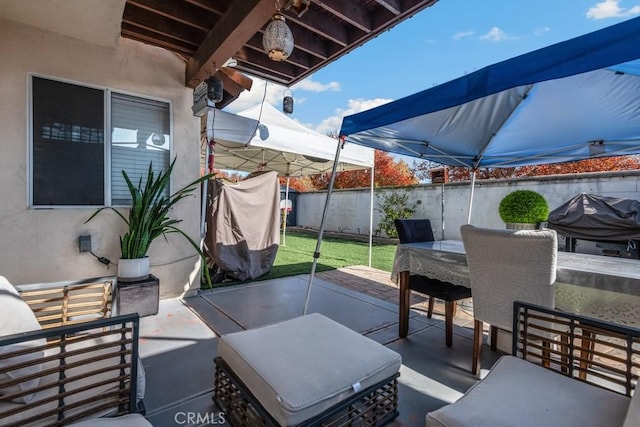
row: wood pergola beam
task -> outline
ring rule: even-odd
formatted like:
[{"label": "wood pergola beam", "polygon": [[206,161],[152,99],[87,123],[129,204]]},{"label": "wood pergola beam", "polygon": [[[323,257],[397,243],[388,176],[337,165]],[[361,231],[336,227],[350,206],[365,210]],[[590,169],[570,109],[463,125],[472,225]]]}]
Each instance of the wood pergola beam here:
[{"label": "wood pergola beam", "polygon": [[208,34],[192,58],[187,62],[185,79],[186,85],[192,88],[222,65],[238,51],[248,39],[255,34],[257,28],[262,28],[275,12],[274,2],[270,0],[244,0],[232,2],[215,26]]}]

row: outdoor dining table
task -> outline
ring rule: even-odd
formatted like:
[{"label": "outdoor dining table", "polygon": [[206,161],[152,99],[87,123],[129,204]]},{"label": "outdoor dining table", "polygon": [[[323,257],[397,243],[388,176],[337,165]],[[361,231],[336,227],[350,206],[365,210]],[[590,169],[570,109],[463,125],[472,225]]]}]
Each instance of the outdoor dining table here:
[{"label": "outdoor dining table", "polygon": [[[556,308],[563,310],[632,326],[640,327],[640,260],[559,251],[557,255]],[[437,241],[401,244],[397,246],[392,272],[392,280],[399,282],[400,301],[399,314],[399,336],[403,338],[407,336],[409,327],[410,293],[408,283],[410,274],[421,275],[462,286],[470,287],[469,274],[463,242],[458,240],[442,240]]]}]

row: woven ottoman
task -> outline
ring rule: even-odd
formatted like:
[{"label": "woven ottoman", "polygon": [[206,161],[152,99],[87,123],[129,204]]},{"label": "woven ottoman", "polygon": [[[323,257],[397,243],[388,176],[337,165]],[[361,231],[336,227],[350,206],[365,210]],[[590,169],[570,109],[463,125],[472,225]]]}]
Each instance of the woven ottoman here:
[{"label": "woven ottoman", "polygon": [[320,314],[315,313],[275,324],[223,336],[219,339],[216,366],[214,400],[232,426],[279,426],[352,425],[377,426],[385,424],[397,416],[397,380],[401,363],[401,355]]}]

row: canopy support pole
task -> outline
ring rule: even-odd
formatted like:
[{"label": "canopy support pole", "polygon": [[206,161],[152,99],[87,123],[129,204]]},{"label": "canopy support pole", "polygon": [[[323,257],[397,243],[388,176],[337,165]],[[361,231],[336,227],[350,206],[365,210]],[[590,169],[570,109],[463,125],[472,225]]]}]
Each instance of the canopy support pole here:
[{"label": "canopy support pole", "polygon": [[[200,239],[204,238],[205,234],[206,224],[206,208],[208,200],[208,180],[204,181],[202,186],[201,205],[201,216]],[[212,168],[212,165],[209,165],[209,156],[211,147],[208,139],[206,143],[205,158],[205,173],[209,173],[210,167]]]},{"label": "canopy support pole", "polygon": [[288,214],[289,196],[290,176],[287,176],[286,182],[285,199],[283,217],[282,240],[282,246],[286,246],[286,236],[287,218]]},{"label": "canopy support pole", "polygon": [[442,240],[445,240],[445,191],[444,180],[441,184],[441,216],[442,220],[441,235]]},{"label": "canopy support pole", "polygon": [[471,181],[471,185],[469,201],[467,224],[470,224],[472,211],[473,201],[474,192],[476,175],[476,169],[473,169],[472,172]]},{"label": "canopy support pole", "polygon": [[331,196],[334,185],[337,168],[340,154],[344,140],[339,140],[337,145],[335,157],[332,169],[331,175],[324,207],[317,239],[316,247],[313,256],[314,257],[308,285],[303,313],[303,315],[307,315],[308,306],[318,258],[320,257],[320,251],[323,233]]},{"label": "canopy support pole", "polygon": [[[370,182],[370,206],[369,229],[369,248],[368,267],[371,268],[372,264],[372,254],[373,232],[373,219],[374,187],[374,182],[375,174],[374,176],[375,164],[375,160],[370,170],[371,179]],[[375,152],[374,154],[374,160],[375,158]]]}]

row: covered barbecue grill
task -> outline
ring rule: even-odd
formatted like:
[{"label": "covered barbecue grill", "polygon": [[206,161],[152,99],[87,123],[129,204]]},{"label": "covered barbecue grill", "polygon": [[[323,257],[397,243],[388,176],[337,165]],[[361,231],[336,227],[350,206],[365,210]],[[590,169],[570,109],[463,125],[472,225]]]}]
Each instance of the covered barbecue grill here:
[{"label": "covered barbecue grill", "polygon": [[555,230],[560,234],[564,236],[566,241],[565,250],[574,252],[577,239],[592,241],[626,245],[628,251],[632,253],[634,257],[638,258],[637,244],[640,239],[640,202],[636,200],[608,197],[592,194],[581,193],[551,212],[548,218],[548,227]]}]

